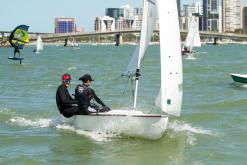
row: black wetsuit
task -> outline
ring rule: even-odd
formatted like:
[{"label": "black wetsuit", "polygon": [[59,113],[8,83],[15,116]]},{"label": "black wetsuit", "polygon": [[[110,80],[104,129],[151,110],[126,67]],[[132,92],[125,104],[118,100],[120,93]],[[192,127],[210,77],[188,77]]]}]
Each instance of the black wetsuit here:
[{"label": "black wetsuit", "polygon": [[93,99],[98,103],[103,106],[105,106],[105,104],[98,98],[93,89],[92,89],[85,85],[78,85],[75,90],[75,97],[77,101],[78,99],[78,106],[80,110],[82,110],[85,115],[90,115],[88,114],[93,113],[88,110],[88,107],[92,104],[89,102]]},{"label": "black wetsuit", "polygon": [[14,58],[17,52],[20,58],[20,51],[18,47],[16,45],[14,48]]},{"label": "black wetsuit", "polygon": [[74,116],[72,115],[77,115],[82,114],[79,111],[77,104],[77,100],[73,99],[70,95],[66,87],[63,84],[59,86],[56,93],[56,100],[57,106],[61,114],[63,114],[63,116],[68,118]]}]

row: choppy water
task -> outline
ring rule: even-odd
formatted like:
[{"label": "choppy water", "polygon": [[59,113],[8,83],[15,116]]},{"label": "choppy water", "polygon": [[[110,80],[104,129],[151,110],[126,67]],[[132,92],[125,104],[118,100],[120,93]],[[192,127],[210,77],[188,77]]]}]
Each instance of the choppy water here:
[{"label": "choppy water", "polygon": [[[247,87],[242,85],[234,84],[229,74],[233,72],[240,73],[246,73],[247,53],[247,45],[222,45],[216,46],[206,45],[198,49],[194,59],[183,59],[184,77],[184,97],[181,117],[170,119],[169,128],[162,138],[156,141],[113,134],[108,134],[75,130],[71,127],[63,124],[55,104],[55,91],[60,82],[60,76],[67,72],[72,74],[73,81],[69,90],[73,92],[76,85],[80,83],[77,79],[85,73],[92,73],[94,80],[93,87],[106,104],[113,108],[127,108],[131,103],[129,86],[120,76],[126,65],[135,46],[100,46],[82,45],[79,50],[73,50],[69,48],[50,46],[44,46],[45,50],[38,55],[32,53],[33,46],[27,47],[21,52],[24,58],[22,66],[15,61],[11,61],[6,58],[14,53],[11,48],[0,48],[0,85],[1,89],[0,100],[0,164],[51,164],[122,165],[199,164],[246,164],[247,142],[247,99],[246,95]],[[153,107],[153,102],[156,96],[158,88],[159,52],[158,46],[151,46],[143,64],[143,70],[138,103],[139,108],[156,111]]]}]

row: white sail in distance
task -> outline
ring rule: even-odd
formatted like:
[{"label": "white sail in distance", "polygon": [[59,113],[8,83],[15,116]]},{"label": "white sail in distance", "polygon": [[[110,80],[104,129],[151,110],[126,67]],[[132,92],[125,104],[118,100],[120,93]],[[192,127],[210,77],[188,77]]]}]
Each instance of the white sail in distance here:
[{"label": "white sail in distance", "polygon": [[39,36],[37,40],[36,51],[38,51],[38,52],[43,50],[43,43],[41,37]]},{"label": "white sail in distance", "polygon": [[192,16],[189,24],[189,28],[184,45],[185,46],[191,51],[193,50],[193,47],[201,47],[201,43],[200,39],[199,30],[198,23],[196,21],[196,17],[194,16]]}]

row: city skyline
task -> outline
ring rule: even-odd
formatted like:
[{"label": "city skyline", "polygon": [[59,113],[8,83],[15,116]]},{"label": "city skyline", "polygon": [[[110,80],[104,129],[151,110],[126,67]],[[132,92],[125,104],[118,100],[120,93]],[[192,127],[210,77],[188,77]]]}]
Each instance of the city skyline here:
[{"label": "city skyline", "polygon": [[[85,31],[93,31],[95,18],[99,16],[104,16],[106,8],[118,8],[128,3],[132,7],[141,8],[143,1],[141,0],[137,1],[127,0],[115,0],[110,3],[109,4],[109,0],[104,0],[98,1],[94,0],[88,1],[86,3],[79,0],[68,1],[66,0],[55,0],[51,1],[47,0],[40,1],[26,0],[25,2],[16,0],[11,1],[7,0],[2,0],[1,3],[2,8],[2,13],[6,13],[0,15],[0,20],[1,22],[0,26],[0,30],[9,31],[13,30],[17,25],[22,24],[26,24],[30,26],[30,31],[37,32],[54,32],[54,19],[58,17],[70,17],[75,18],[77,26],[85,28]],[[187,3],[198,2],[203,0],[181,0],[181,5]],[[244,0],[245,5],[247,0]]]}]

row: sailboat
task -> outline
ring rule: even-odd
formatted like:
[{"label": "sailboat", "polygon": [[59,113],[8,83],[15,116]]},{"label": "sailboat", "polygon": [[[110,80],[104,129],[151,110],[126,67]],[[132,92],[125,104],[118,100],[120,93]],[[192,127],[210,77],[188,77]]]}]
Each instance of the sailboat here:
[{"label": "sailboat", "polygon": [[74,37],[72,41],[70,41],[68,37],[66,39],[65,37],[65,42],[64,47],[72,47],[74,49],[81,49],[77,47],[78,45],[75,41]]},{"label": "sailboat", "polygon": [[[28,32],[29,26],[25,25],[20,25],[16,27],[11,33],[9,37],[9,41],[11,45],[15,50],[14,55],[13,57],[8,57],[8,59],[13,60],[19,60],[19,61],[21,65],[22,61],[24,58],[20,56],[20,51],[18,50],[23,49],[23,48],[25,44],[29,43]],[[17,58],[15,55],[17,52],[19,55]]]},{"label": "sailboat", "polygon": [[36,42],[36,49],[35,51],[38,55],[42,50],[43,52],[43,44],[42,40],[40,36],[38,36],[38,38]]},{"label": "sailboat", "polygon": [[187,34],[185,42],[182,49],[182,55],[187,55],[189,56],[193,55],[194,51],[193,47],[201,47],[201,44],[199,32],[198,23],[196,21],[196,17],[194,16],[192,16],[190,21],[188,34]]},{"label": "sailboat", "polygon": [[[126,70],[121,74],[135,80],[135,92],[133,100],[133,107],[128,110],[117,109],[101,113],[94,113],[90,115],[77,115],[72,118],[74,128],[89,131],[95,131],[114,132],[121,133],[128,136],[141,137],[151,139],[157,139],[161,138],[167,128],[169,115],[180,116],[182,100],[182,64],[181,47],[179,27],[178,14],[176,0],[165,1],[163,0],[144,0],[143,15],[143,20],[141,32],[141,37],[139,45],[136,48]],[[162,110],[157,114],[147,114],[137,107],[139,81],[141,72],[141,65],[153,32],[157,18],[159,15],[160,39],[160,52],[161,74],[160,72],[161,83],[160,90],[155,102],[157,106]]]}]

